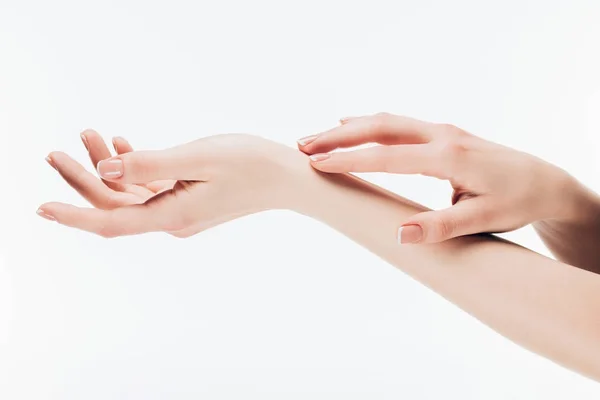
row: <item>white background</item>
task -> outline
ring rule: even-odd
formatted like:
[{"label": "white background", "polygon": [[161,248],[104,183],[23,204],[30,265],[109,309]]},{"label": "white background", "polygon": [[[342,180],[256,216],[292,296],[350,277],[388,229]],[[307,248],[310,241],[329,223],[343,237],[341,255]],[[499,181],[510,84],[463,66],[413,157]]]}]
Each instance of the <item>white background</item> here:
[{"label": "white background", "polygon": [[[43,160],[51,150],[62,150],[87,163],[79,132],[93,127],[106,137],[124,135],[137,148],[162,148],[214,133],[252,132],[293,146],[295,139],[332,127],[339,117],[384,111],[455,124],[491,140],[534,153],[565,168],[598,191],[600,164],[600,3],[596,1],[309,1],[106,1],[88,2],[0,0],[0,211],[0,398],[5,399],[382,399],[588,399],[600,397],[600,386],[514,345],[408,277],[325,226],[291,213],[274,211],[237,220],[183,241],[159,234],[107,240],[59,226],[35,216],[36,207],[49,200],[85,204]],[[371,175],[366,178],[434,208],[448,205],[448,185],[424,178]],[[507,237],[547,254],[529,228]]]}]

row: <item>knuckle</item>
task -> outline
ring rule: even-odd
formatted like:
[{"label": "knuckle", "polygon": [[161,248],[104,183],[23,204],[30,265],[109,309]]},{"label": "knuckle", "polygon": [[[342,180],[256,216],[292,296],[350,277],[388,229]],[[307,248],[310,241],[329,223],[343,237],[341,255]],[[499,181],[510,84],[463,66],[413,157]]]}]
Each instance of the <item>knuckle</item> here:
[{"label": "knuckle", "polygon": [[438,131],[441,133],[445,135],[452,135],[456,136],[461,135],[465,132],[464,131],[458,127],[452,124],[448,123],[439,123],[441,124],[437,124]]},{"label": "knuckle", "polygon": [[386,131],[386,127],[389,126],[390,118],[391,118],[391,114],[383,112],[373,115],[370,119],[369,125],[368,129],[370,134],[376,137],[382,134]]},{"label": "knuckle", "polygon": [[450,138],[441,142],[437,148],[438,156],[442,161],[445,164],[446,168],[454,168],[462,160],[463,160],[468,150],[466,146],[461,141],[454,138]]},{"label": "knuckle", "polygon": [[482,226],[488,227],[494,224],[495,219],[496,221],[497,213],[497,208],[493,208],[489,207],[488,208],[484,208],[480,210],[478,218]]},{"label": "knuckle", "polygon": [[433,232],[436,239],[442,239],[447,238],[452,236],[456,228],[456,222],[451,218],[437,218],[432,223]]}]

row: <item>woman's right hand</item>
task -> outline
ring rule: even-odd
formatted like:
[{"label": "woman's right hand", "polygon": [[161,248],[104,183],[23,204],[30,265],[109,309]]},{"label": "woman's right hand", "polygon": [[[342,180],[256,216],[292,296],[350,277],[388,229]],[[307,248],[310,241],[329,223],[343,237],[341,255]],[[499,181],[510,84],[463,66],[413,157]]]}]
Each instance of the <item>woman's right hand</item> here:
[{"label": "woman's right hand", "polygon": [[94,166],[102,179],[97,178],[65,153],[52,151],[47,160],[73,188],[96,208],[82,208],[55,202],[43,204],[38,211],[39,215],[48,219],[109,238],[158,231],[163,231],[177,237],[188,237],[208,228],[235,218],[268,209],[285,207],[286,167],[291,155],[298,156],[298,151],[256,136],[241,134],[216,135],[165,150],[145,151],[134,151],[124,139],[116,138],[113,142],[118,154],[113,157],[98,133],[88,130],[82,133],[82,138]]},{"label": "woman's right hand", "polygon": [[[451,200],[452,206],[444,210],[423,212],[401,223],[398,240],[402,243],[433,243],[468,234],[509,231],[537,221],[548,220],[574,221],[587,218],[581,198],[590,195],[577,181],[563,170],[531,155],[490,142],[450,125],[431,123],[386,113],[376,115],[345,119],[340,126],[320,134],[298,140],[300,150],[311,155],[311,165],[321,171],[331,173],[360,172],[382,172],[426,175],[450,181],[454,190]],[[358,146],[367,143],[379,143],[380,146],[344,152],[331,152],[336,149]]]}]

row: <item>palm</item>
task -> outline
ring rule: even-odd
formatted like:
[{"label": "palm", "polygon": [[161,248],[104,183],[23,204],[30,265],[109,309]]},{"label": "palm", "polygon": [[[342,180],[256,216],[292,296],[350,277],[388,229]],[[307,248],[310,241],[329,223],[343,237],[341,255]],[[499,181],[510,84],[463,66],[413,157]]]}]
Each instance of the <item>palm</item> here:
[{"label": "palm", "polygon": [[[165,201],[183,200],[182,195],[189,194],[195,187],[194,182],[171,180],[163,180],[142,184],[121,184],[100,179],[66,154],[61,152],[53,152],[47,159],[52,166],[59,171],[64,180],[72,187],[95,208],[99,210],[113,210],[139,204],[159,205]],[[99,162],[112,157],[112,155],[105,142],[99,134],[91,130],[86,130],[81,136],[95,170]],[[114,138],[113,145],[117,155],[128,153],[134,150],[124,138]],[[187,237],[199,230],[197,226],[189,226],[184,229],[168,231],[172,235],[179,237]]]}]

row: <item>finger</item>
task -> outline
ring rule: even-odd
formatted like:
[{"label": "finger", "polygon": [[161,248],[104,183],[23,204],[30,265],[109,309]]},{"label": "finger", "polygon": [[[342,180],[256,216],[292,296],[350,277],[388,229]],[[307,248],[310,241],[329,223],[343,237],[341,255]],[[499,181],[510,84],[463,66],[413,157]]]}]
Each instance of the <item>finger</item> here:
[{"label": "finger", "polygon": [[[99,161],[111,157],[112,155],[101,136],[94,131],[89,130],[82,134],[82,141],[85,136],[84,144],[85,142],[89,148],[90,157],[96,169]],[[157,193],[141,185],[125,185],[103,179],[103,183],[107,186],[117,191],[125,193],[130,193],[136,196],[140,199],[147,199]],[[132,146],[123,138],[115,138],[118,140],[113,140],[113,146],[117,152],[125,153],[133,150]]]},{"label": "finger", "polygon": [[[138,185],[145,188],[154,194],[166,190],[173,188],[176,182],[175,180],[162,180],[158,181],[150,182],[144,185]],[[131,145],[125,138],[119,137],[115,137],[112,141],[115,150],[117,154],[124,154],[129,153],[135,151]]]},{"label": "finger", "polygon": [[98,165],[98,173],[103,179],[121,183],[146,183],[159,180],[200,180],[198,170],[199,157],[185,146],[180,146],[175,148],[164,150],[140,151],[123,154],[101,161]]},{"label": "finger", "polygon": [[178,223],[177,209],[172,198],[172,193],[167,193],[168,200],[164,198],[160,201],[127,206],[110,210],[104,210],[88,208],[82,208],[62,203],[46,203],[39,208],[38,214],[48,219],[56,221],[60,224],[93,233],[108,238],[169,230],[173,228],[183,228]]},{"label": "finger", "polygon": [[348,117],[341,117],[339,121],[341,125],[346,124],[352,121],[362,117],[350,116],[346,116]]},{"label": "finger", "polygon": [[[112,157],[112,155],[101,136],[93,130],[88,129],[81,133],[81,138],[87,150],[92,163],[95,169],[100,161]],[[109,187],[117,191],[125,191],[125,188],[121,184],[109,181],[103,182]]]},{"label": "finger", "polygon": [[134,151],[133,147],[130,144],[125,138],[119,137],[115,137],[112,139],[113,149],[114,147],[116,153],[118,154],[122,154]]},{"label": "finger", "polygon": [[139,203],[140,199],[132,194],[128,193],[117,192],[109,188],[93,174],[88,171],[80,164],[64,153],[60,152],[52,152],[47,159],[50,164],[58,171],[65,181],[93,206],[102,209],[110,209],[126,205]]},{"label": "finger", "polygon": [[435,161],[431,148],[425,144],[418,144],[414,145],[376,146],[360,150],[315,154],[309,157],[311,165],[318,170],[329,173],[362,172],[385,172],[407,174],[419,174],[441,178],[445,178],[444,171],[439,168],[440,163]]},{"label": "finger", "polygon": [[386,145],[401,144],[416,144],[429,142],[432,138],[436,131],[436,125],[426,122],[406,117],[388,114],[378,114],[373,116],[356,118],[342,125],[320,134],[298,140],[300,150],[308,154],[323,153],[338,148],[347,148],[369,143],[377,143]]},{"label": "finger", "polygon": [[457,204],[444,210],[423,212],[412,217],[401,226],[398,232],[398,242],[403,244],[410,243],[435,243],[461,236],[485,232],[492,232],[492,220],[494,213],[494,208],[490,206],[486,198],[482,197],[478,197],[457,203]]}]

